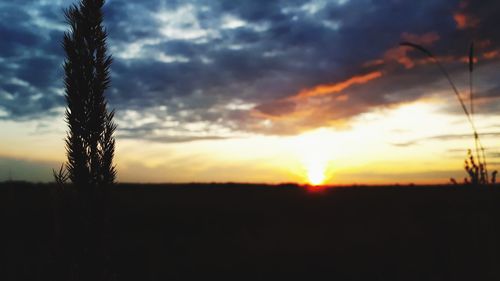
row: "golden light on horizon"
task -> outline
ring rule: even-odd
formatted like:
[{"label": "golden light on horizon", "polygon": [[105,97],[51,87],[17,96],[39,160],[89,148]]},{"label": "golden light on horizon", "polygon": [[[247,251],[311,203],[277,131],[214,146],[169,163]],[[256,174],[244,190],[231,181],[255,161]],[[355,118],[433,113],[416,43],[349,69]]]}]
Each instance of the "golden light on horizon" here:
[{"label": "golden light on horizon", "polygon": [[[245,182],[274,183],[291,182],[314,185],[387,184],[412,182],[425,184],[446,183],[450,177],[460,178],[463,174],[461,154],[455,149],[463,149],[463,155],[473,143],[471,138],[438,138],[442,135],[459,136],[470,132],[470,128],[461,115],[449,115],[440,111],[447,100],[428,99],[369,112],[352,119],[348,127],[337,128],[325,127],[293,136],[273,136],[251,135],[247,137],[173,143],[151,142],[135,139],[119,139],[116,158],[120,182],[149,182],[153,183],[172,182]],[[8,165],[36,165],[40,176],[35,180],[48,181],[53,180],[47,171],[58,168],[64,159],[63,142],[59,135],[64,135],[64,122],[59,116],[43,118],[44,123],[51,124],[46,133],[33,134],[37,131],[36,121],[24,121],[21,126],[11,121],[0,121],[0,125],[11,133],[3,138],[0,150],[0,158],[14,159],[10,162],[0,162],[0,170]],[[476,119],[483,129],[494,126],[498,123],[497,118],[485,119]],[[495,147],[496,138],[484,138],[485,147]]]},{"label": "golden light on horizon", "polygon": [[334,145],[331,132],[325,129],[321,129],[306,133],[305,133],[297,137],[294,142],[294,148],[300,161],[304,175],[301,176],[311,185],[320,185],[325,183],[331,175],[331,166],[330,164],[333,156],[330,148]]},{"label": "golden light on horizon", "polygon": [[321,163],[317,162],[319,163],[313,163],[309,166],[307,168],[307,175],[309,183],[313,185],[320,185],[324,183],[326,178],[326,174],[325,173],[326,169],[326,165],[323,164],[325,163]]}]

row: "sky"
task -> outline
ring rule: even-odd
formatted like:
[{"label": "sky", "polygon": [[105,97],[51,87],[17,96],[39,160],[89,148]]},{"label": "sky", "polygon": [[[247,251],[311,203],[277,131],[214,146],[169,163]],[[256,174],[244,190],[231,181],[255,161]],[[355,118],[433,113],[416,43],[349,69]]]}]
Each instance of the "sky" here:
[{"label": "sky", "polygon": [[[109,52],[115,60],[111,68],[112,85],[106,94],[111,108],[116,109],[117,147],[115,160],[119,182],[249,182],[275,183],[288,182],[337,184],[448,183],[451,176],[460,181],[466,176],[463,164],[468,149],[473,147],[472,131],[454,94],[437,67],[418,51],[398,46],[403,40],[417,43],[431,50],[442,62],[466,100],[468,96],[469,77],[467,60],[469,45],[474,40],[477,61],[474,72],[475,113],[474,119],[484,145],[490,170],[500,167],[500,98],[500,31],[500,1],[302,0],[272,1],[240,0],[146,0],[138,1],[108,0],[104,6]],[[0,180],[52,181],[52,169],[57,169],[65,160],[64,139],[67,129],[63,119],[65,107],[62,64],[65,55],[60,43],[67,27],[62,11],[77,1],[61,0],[0,0]]]}]

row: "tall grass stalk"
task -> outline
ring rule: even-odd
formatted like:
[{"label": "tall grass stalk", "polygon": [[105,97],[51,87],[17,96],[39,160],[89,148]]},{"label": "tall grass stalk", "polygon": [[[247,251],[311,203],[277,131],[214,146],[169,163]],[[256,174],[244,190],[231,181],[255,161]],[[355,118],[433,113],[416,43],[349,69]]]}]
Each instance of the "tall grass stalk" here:
[{"label": "tall grass stalk", "polygon": [[474,120],[474,106],[473,83],[474,59],[474,45],[472,42],[469,49],[469,56],[468,60],[469,66],[469,89],[470,111],[468,110],[465,102],[448,72],[437,57],[427,49],[420,45],[409,42],[401,42],[400,45],[413,48],[423,53],[431,59],[438,67],[449,83],[459,102],[463,110],[472,129],[475,144],[476,156],[480,168],[479,169],[484,176],[480,176],[482,182],[486,183],[490,183],[488,175],[487,166],[484,146],[481,143],[480,139]]},{"label": "tall grass stalk", "polygon": [[[473,83],[474,59],[475,61],[474,52],[474,44],[472,41],[469,50],[469,55],[468,59],[469,65],[469,92],[470,106],[471,118],[472,122],[475,122],[474,117],[474,100]],[[482,165],[485,173],[485,178],[486,182],[489,182],[488,175],[486,159],[485,155],[484,148],[481,144],[477,132],[474,136],[475,144],[476,156],[480,165]]]}]

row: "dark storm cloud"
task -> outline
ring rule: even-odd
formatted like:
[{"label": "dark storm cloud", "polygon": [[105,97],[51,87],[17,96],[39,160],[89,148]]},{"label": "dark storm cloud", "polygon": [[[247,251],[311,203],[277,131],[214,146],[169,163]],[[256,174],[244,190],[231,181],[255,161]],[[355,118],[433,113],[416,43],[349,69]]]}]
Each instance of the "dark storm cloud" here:
[{"label": "dark storm cloud", "polygon": [[[26,6],[21,3],[0,3],[0,37],[2,41],[0,45],[0,108],[8,114],[0,118],[18,120],[30,119],[35,116],[54,114],[53,109],[63,105],[63,99],[60,94],[61,82],[61,52],[59,42],[63,31],[57,30],[61,14],[61,6],[35,5],[31,2],[26,1]],[[31,10],[27,7],[36,7],[41,8]]]},{"label": "dark storm cloud", "polygon": [[[500,37],[495,29],[500,23],[500,12],[495,1],[470,2],[466,6],[463,1],[382,1],[356,0],[322,1],[256,1],[252,0],[131,1],[109,0],[105,7],[105,24],[109,33],[109,47],[115,59],[112,69],[112,87],[108,94],[111,106],[117,109],[117,117],[123,137],[142,138],[147,135],[153,140],[188,140],[210,138],[225,129],[236,133],[290,134],[306,129],[326,125],[336,120],[343,121],[378,107],[414,101],[423,96],[446,87],[434,66],[425,63],[421,55],[413,51],[401,51],[397,46],[401,40],[420,40],[443,58],[451,58],[447,64],[452,74],[458,75],[465,65],[453,61],[464,56],[472,33],[483,44],[477,48],[479,55],[490,52],[484,63],[498,65],[495,53]],[[53,114],[55,108],[63,107],[61,66],[64,56],[60,46],[64,25],[62,10],[74,1],[55,1],[49,4],[35,0],[0,4],[0,109],[8,113],[3,119],[28,119],[38,115]],[[337,93],[303,99],[294,98],[302,91],[324,85],[342,85],[344,81],[378,71],[380,76],[367,82],[350,84]],[[176,122],[174,128],[180,137],[155,132],[166,130],[164,122]],[[131,111],[138,120],[147,116],[155,120],[147,125],[126,118]],[[500,84],[489,76],[484,83],[492,90]],[[205,128],[189,129],[192,123],[204,124]],[[483,92],[493,101],[497,96],[492,92]],[[491,113],[498,107],[489,105]]]}]

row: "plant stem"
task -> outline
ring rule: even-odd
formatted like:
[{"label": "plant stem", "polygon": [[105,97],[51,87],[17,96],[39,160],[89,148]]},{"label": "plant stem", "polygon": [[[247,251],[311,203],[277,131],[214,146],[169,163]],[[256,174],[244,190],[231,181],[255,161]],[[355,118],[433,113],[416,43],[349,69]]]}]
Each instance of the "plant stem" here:
[{"label": "plant stem", "polygon": [[[465,103],[447,71],[441,63],[438,58],[433,55],[430,51],[420,45],[408,42],[403,42],[399,44],[402,46],[408,46],[418,50],[425,54],[438,66],[440,70],[448,81],[452,88],[471,126],[473,133],[474,141],[475,139],[476,152],[478,160],[478,164],[482,163],[486,174],[485,179],[487,184],[489,182],[486,164],[485,150],[480,141],[479,135],[478,133],[472,116],[474,112],[473,103],[473,80],[472,76],[473,68],[473,44],[471,44],[469,55],[469,70],[470,103],[471,108],[470,113],[467,109]],[[481,154],[479,153],[479,149],[481,150]]]}]

